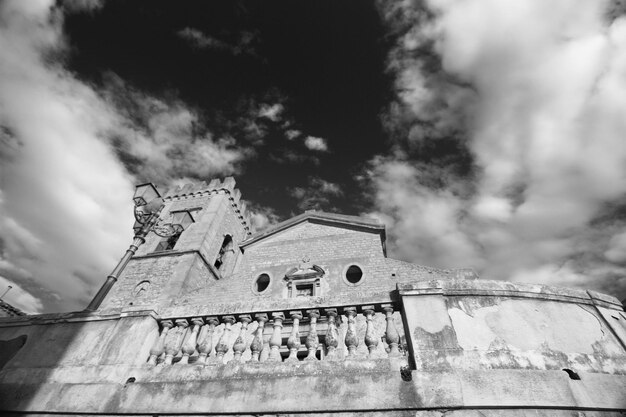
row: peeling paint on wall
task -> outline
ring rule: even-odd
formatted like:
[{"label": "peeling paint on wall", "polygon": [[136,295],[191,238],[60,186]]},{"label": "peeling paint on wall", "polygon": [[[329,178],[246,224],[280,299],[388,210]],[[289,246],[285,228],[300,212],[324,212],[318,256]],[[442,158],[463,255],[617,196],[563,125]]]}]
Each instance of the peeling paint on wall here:
[{"label": "peeling paint on wall", "polygon": [[604,332],[598,318],[593,314],[577,305],[553,302],[505,300],[498,305],[474,309],[471,316],[458,308],[452,308],[448,311],[458,338],[459,345],[464,349],[473,349],[486,350],[498,338],[502,339],[507,345],[520,350],[536,350],[545,347],[554,351],[583,353],[590,354],[594,353],[594,344],[603,338]]}]

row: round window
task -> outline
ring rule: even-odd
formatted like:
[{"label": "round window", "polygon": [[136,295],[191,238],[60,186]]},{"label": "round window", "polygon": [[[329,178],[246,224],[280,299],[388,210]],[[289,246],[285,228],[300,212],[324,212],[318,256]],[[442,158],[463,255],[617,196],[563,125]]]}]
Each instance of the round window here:
[{"label": "round window", "polygon": [[257,278],[254,284],[254,289],[257,293],[261,293],[268,289],[270,282],[270,276],[266,273],[261,273]]},{"label": "round window", "polygon": [[351,284],[356,284],[360,282],[363,276],[363,273],[360,267],[356,265],[353,265],[349,266],[345,273],[345,277],[347,281]]}]

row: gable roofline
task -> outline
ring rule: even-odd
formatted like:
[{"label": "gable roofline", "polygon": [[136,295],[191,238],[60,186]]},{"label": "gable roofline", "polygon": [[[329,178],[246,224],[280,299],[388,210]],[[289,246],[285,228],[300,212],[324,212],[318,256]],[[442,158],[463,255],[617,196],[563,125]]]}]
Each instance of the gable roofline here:
[{"label": "gable roofline", "polygon": [[262,232],[253,235],[238,245],[243,250],[248,246],[303,222],[308,222],[346,228],[356,230],[380,234],[383,251],[386,257],[386,234],[385,225],[375,220],[357,216],[330,213],[319,211],[310,210],[282,222]]}]

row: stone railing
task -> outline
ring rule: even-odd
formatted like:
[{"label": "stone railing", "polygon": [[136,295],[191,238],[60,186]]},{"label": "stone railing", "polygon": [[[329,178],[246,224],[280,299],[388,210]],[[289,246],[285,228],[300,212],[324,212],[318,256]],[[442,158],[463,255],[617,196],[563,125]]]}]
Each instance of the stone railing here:
[{"label": "stone railing", "polygon": [[232,362],[286,362],[379,358],[404,356],[406,352],[402,318],[394,304],[370,304],[372,305],[236,314],[186,318],[160,319],[160,335],[151,350],[148,364],[153,365],[217,365]]}]

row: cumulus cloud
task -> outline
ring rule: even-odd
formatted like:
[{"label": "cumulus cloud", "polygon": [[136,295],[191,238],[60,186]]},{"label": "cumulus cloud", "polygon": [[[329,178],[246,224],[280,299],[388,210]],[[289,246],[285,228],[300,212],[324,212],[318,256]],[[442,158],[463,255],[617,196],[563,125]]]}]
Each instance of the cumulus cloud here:
[{"label": "cumulus cloud", "polygon": [[331,182],[319,177],[309,177],[307,186],[303,187],[295,187],[289,190],[291,195],[297,200],[297,206],[300,211],[311,210],[318,210],[335,212],[340,210],[333,205],[333,199],[345,194],[339,184]]},{"label": "cumulus cloud", "polygon": [[305,146],[310,150],[321,152],[325,152],[328,151],[328,148],[326,140],[322,138],[318,137],[311,136],[307,136],[304,141]]},{"label": "cumulus cloud", "polygon": [[278,122],[281,118],[281,114],[284,110],[283,104],[277,103],[276,104],[270,105],[266,104],[262,105],[259,111],[259,117],[263,117],[268,119],[274,122]]},{"label": "cumulus cloud", "polygon": [[302,133],[301,131],[294,129],[289,129],[285,131],[285,137],[290,140],[293,140],[301,135]]},{"label": "cumulus cloud", "polygon": [[178,177],[202,179],[209,178],[218,174],[231,174],[237,171],[239,162],[253,153],[252,148],[237,146],[234,139],[227,134],[215,139],[199,116],[200,112],[188,106],[176,98],[163,99],[150,96],[135,89],[116,76],[110,73],[104,94],[110,106],[116,108],[121,120],[110,132],[113,144],[131,172],[140,178],[162,184],[167,184],[173,179]]},{"label": "cumulus cloud", "polygon": [[[3,179],[0,197],[0,234],[2,242],[0,256],[0,275],[13,282],[15,288],[25,287],[46,289],[30,296],[16,290],[15,306],[37,312],[43,303],[51,310],[80,308],[91,293],[96,282],[101,281],[105,270],[112,266],[130,236],[131,219],[127,216],[116,218],[118,211],[130,210],[131,180],[111,150],[102,140],[103,132],[116,121],[116,117],[93,91],[49,59],[50,54],[62,52],[61,14],[50,3],[10,1],[1,3],[0,15],[0,123],[4,128],[4,140],[13,144],[10,151],[1,154],[0,172]],[[58,304],[59,295],[67,301],[62,305]]]},{"label": "cumulus cloud", "polygon": [[0,176],[0,286],[6,281],[16,288],[12,299],[16,307],[35,312],[83,309],[119,259],[132,237],[132,204],[133,182],[148,180],[167,185],[183,178],[204,178],[236,172],[239,161],[247,155],[247,148],[235,148],[233,138],[226,134],[215,136],[206,128],[198,112],[175,98],[158,98],[143,94],[111,74],[105,90],[99,90],[79,80],[63,67],[63,56],[68,51],[63,31],[63,10],[96,9],[99,2],[70,2],[62,8],[51,1],[27,2],[17,0],[1,2],[0,7]]},{"label": "cumulus cloud", "polygon": [[251,228],[252,233],[259,233],[271,227],[279,222],[279,218],[274,209],[269,207],[251,203],[247,201],[248,207],[247,211],[249,216]]},{"label": "cumulus cloud", "polygon": [[[381,3],[381,12],[398,41],[389,56],[389,70],[396,78],[397,96],[384,118],[389,130],[395,133],[396,147],[393,155],[372,161],[371,177],[374,183],[380,216],[386,216],[402,257],[443,266],[475,266],[487,277],[606,289],[621,296],[626,296],[626,282],[616,278],[619,267],[621,238],[615,236],[617,223],[624,225],[623,217],[601,223],[593,222],[606,205],[622,199],[626,188],[626,120],[622,115],[626,102],[626,17],[607,18],[607,3],[591,0],[545,2],[453,1],[429,1],[421,7],[414,2]],[[440,150],[446,147],[463,151],[469,158],[448,164],[433,152],[436,162],[422,166],[427,151]],[[425,173],[434,168],[444,180],[434,184]],[[435,251],[416,243],[420,235],[427,236]],[[580,252],[589,254],[582,263]],[[434,217],[432,224],[426,224],[429,215]],[[406,244],[414,253],[406,253]]]}]

